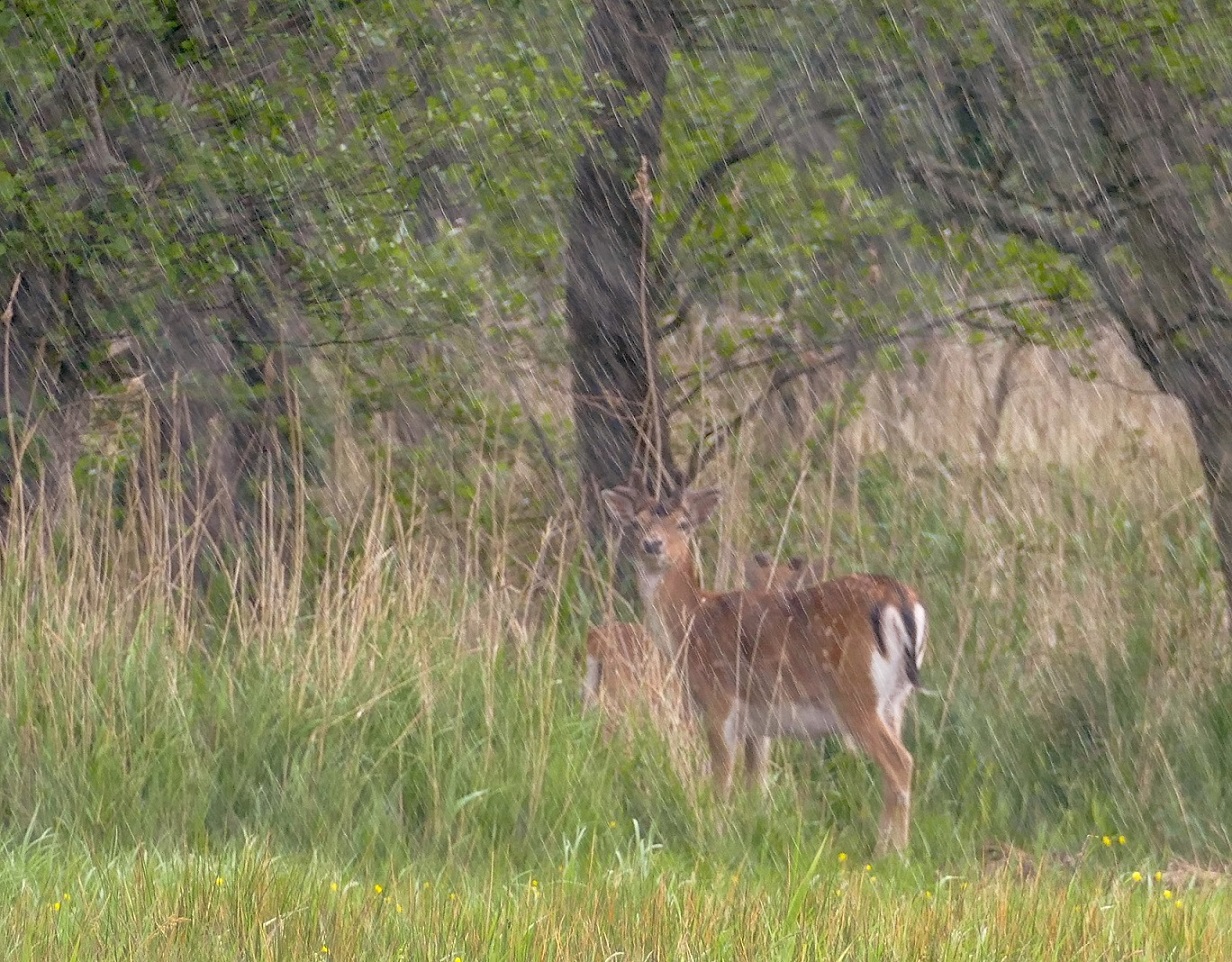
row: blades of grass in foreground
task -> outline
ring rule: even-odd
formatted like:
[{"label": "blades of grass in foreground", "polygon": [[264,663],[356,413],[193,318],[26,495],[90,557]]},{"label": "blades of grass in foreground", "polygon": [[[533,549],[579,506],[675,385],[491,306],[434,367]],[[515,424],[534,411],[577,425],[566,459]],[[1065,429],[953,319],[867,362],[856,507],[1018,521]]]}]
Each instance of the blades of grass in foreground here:
[{"label": "blades of grass in foreground", "polygon": [[417,865],[357,872],[316,860],[272,856],[253,846],[207,858],[138,853],[100,864],[50,845],[0,858],[0,923],[8,933],[7,959],[118,958],[139,962],[168,959],[355,959],[412,957],[429,959],[736,958],[826,959],[1083,960],[1133,957],[1207,959],[1232,958],[1232,930],[1224,924],[1232,903],[1226,890],[1165,891],[1148,877],[1137,881],[1107,874],[1042,876],[1028,883],[1008,874],[941,888],[922,888],[909,878],[827,866],[817,857],[785,901],[781,879],[769,874],[711,879],[685,874],[646,878],[600,872],[588,876],[562,871],[460,874]]}]

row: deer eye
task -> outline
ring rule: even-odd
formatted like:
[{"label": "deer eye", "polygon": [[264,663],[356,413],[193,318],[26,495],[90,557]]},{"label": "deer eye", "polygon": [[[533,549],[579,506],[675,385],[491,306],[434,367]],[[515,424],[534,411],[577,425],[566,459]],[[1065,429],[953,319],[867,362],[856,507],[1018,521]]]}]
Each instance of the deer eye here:
[{"label": "deer eye", "polygon": [[678,528],[682,530],[688,530],[690,527],[690,522],[688,518],[680,518],[677,523]]}]

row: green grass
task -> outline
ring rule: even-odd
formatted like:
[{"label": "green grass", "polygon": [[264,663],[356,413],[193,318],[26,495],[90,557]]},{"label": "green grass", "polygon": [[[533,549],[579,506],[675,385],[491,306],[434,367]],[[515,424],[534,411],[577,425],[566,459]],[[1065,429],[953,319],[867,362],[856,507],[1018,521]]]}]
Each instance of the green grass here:
[{"label": "green grass", "polygon": [[[269,550],[200,599],[165,577],[172,551],[133,522],[116,530],[84,519],[10,540],[0,587],[0,745],[1,897],[16,958],[305,958],[327,945],[333,958],[688,957],[807,958],[1231,958],[1223,888],[1191,885],[1175,860],[1222,865],[1232,850],[1232,675],[1221,639],[1222,598],[1203,512],[1160,489],[1095,495],[1080,478],[1003,479],[979,510],[942,475],[905,477],[872,463],[838,490],[839,504],[804,503],[789,535],[793,550],[812,554],[820,516],[836,516],[833,549],[843,567],[886,569],[918,583],[932,611],[925,683],[939,695],[916,699],[906,737],[918,760],[910,857],[865,868],[880,800],[871,766],[835,746],[778,745],[771,795],[718,804],[699,775],[700,758],[667,744],[651,724],[609,727],[577,710],[578,649],[591,606],[569,541],[543,555],[538,582],[516,578],[520,553],[508,531],[477,533],[466,551],[399,527],[379,510],[346,550],[315,559],[320,581],[310,589],[294,577],[303,562]],[[765,514],[729,509],[724,531],[763,546],[778,539],[782,494],[758,492]],[[1028,880],[980,869],[986,844],[1016,845],[1055,866]]]},{"label": "green grass", "polygon": [[1048,873],[1025,882],[1013,877],[923,879],[915,870],[893,867],[889,874],[851,861],[794,862],[773,873],[714,873],[704,862],[691,871],[660,871],[654,852],[613,872],[574,862],[537,869],[462,874],[411,865],[369,865],[359,872],[301,858],[275,857],[257,845],[229,850],[215,857],[167,857],[145,851],[100,863],[53,846],[34,845],[0,860],[0,918],[17,938],[5,956],[14,959],[306,959],[529,959],[625,958],[770,959],[1015,959],[1226,958],[1232,950],[1232,929],[1225,924],[1231,905],[1227,892],[1166,892],[1148,876],[1136,882],[1122,870],[1089,871],[1076,878]]}]

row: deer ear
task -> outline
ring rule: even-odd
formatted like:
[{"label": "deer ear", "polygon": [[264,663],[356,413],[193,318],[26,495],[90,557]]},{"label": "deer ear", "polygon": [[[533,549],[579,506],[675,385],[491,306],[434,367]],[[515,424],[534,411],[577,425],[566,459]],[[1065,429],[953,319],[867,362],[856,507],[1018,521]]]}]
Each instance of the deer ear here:
[{"label": "deer ear", "polygon": [[700,525],[708,519],[718,504],[721,498],[721,491],[717,488],[707,488],[685,493],[683,501],[684,509],[691,523],[695,526]]},{"label": "deer ear", "polygon": [[632,490],[622,486],[601,491],[601,497],[609,514],[619,523],[626,524],[631,523],[634,519],[636,514],[635,501]]}]

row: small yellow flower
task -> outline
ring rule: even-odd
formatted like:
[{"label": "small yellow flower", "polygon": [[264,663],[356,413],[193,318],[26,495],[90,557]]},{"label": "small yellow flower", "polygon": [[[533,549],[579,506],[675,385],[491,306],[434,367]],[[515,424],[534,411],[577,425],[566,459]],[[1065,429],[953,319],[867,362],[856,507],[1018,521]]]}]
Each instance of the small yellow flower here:
[{"label": "small yellow flower", "polygon": [[58,901],[53,904],[53,911],[58,912],[61,910],[61,902]]},{"label": "small yellow flower", "polygon": [[615,820],[611,820],[608,824],[609,829],[610,828],[616,828],[617,824]]},{"label": "small yellow flower", "polygon": [[331,892],[338,892],[338,882],[331,882],[330,887]]},{"label": "small yellow flower", "polygon": [[455,892],[450,892],[448,898],[449,896],[449,900],[453,901],[457,901],[457,896]]},{"label": "small yellow flower", "polygon": [[1102,838],[1103,845],[1107,847],[1111,846],[1112,842],[1111,838],[1105,834]]},{"label": "small yellow flower", "polygon": [[1173,897],[1173,892],[1169,889],[1165,889],[1163,893],[1164,900],[1171,900]]},{"label": "small yellow flower", "polygon": [[425,880],[422,884],[422,887],[425,891],[431,887],[431,881]]},{"label": "small yellow flower", "polygon": [[71,893],[65,892],[62,897],[62,901],[66,903],[71,901]]},{"label": "small yellow flower", "polygon": [[1175,903],[1174,903],[1176,907],[1180,907],[1182,904],[1182,900],[1178,898],[1177,900],[1176,898]]},{"label": "small yellow flower", "polygon": [[1162,880],[1162,872],[1157,870],[1154,874],[1154,879],[1157,883]]},{"label": "small yellow flower", "polygon": [[1122,834],[1117,837],[1118,844],[1123,846],[1127,844],[1126,836]]},{"label": "small yellow flower", "polygon": [[383,892],[383,886],[379,883],[374,885],[374,892],[378,895]]},{"label": "small yellow flower", "polygon": [[846,852],[840,852],[838,856],[838,861],[841,863],[847,861],[848,857]]},{"label": "small yellow flower", "polygon": [[871,872],[872,868],[871,864],[866,864],[865,869],[866,872]]},{"label": "small yellow flower", "polygon": [[1131,878],[1133,882],[1142,882],[1142,876],[1139,871],[1133,871]]},{"label": "small yellow flower", "polygon": [[538,880],[532,878],[530,884],[532,888],[538,888],[539,884]]},{"label": "small yellow flower", "polygon": [[926,898],[929,899],[933,898],[933,892],[930,890],[926,890],[925,895]]},{"label": "small yellow flower", "polygon": [[319,950],[319,954],[329,954],[329,950],[328,946],[323,944]]},{"label": "small yellow flower", "polygon": [[218,888],[224,885],[224,879],[220,876],[215,878],[215,884]]},{"label": "small yellow flower", "polygon": [[463,962],[463,960],[461,956],[455,956],[453,962]]},{"label": "small yellow flower", "polygon": [[400,904],[396,904],[396,912],[400,914],[403,912],[403,906]]}]

